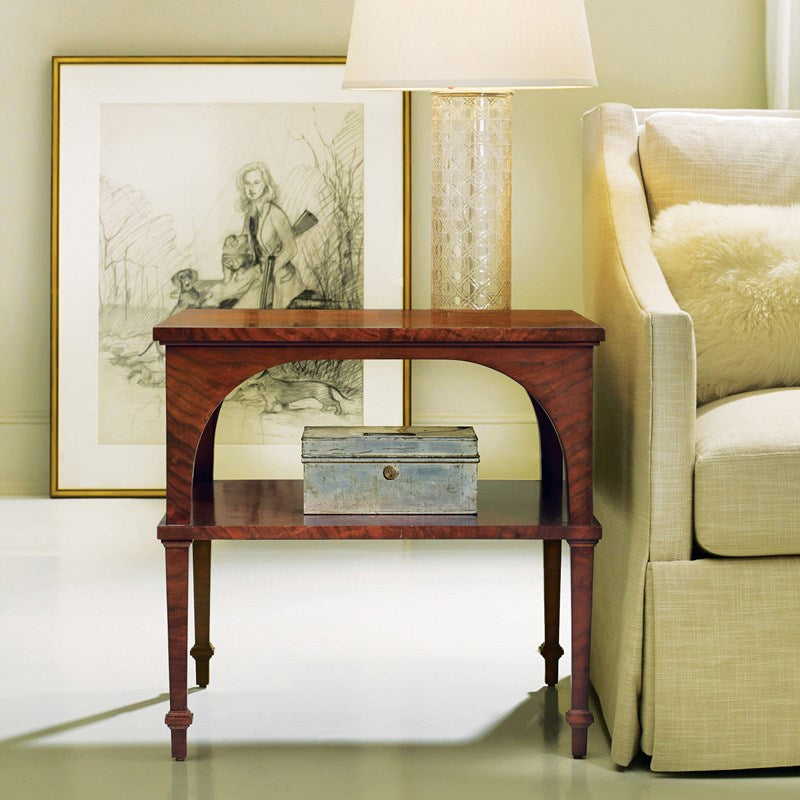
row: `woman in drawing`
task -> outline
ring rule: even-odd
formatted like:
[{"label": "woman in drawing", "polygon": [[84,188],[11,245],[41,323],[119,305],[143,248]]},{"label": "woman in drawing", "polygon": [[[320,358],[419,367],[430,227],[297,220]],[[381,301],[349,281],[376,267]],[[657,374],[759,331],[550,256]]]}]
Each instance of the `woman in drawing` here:
[{"label": "woman in drawing", "polygon": [[267,166],[262,162],[254,162],[244,166],[238,173],[236,181],[240,196],[239,206],[244,215],[243,236],[247,235],[255,262],[262,269],[263,279],[260,283],[258,299],[251,295],[252,289],[239,303],[240,307],[284,308],[307,288],[298,270],[292,262],[297,250],[295,235],[285,213],[277,203],[277,193]]},{"label": "woman in drawing", "polygon": [[207,307],[285,308],[307,288],[298,270],[292,262],[297,250],[295,235],[286,215],[277,203],[277,195],[268,169],[263,162],[254,162],[244,166],[237,175],[236,183],[239,194],[238,206],[244,217],[243,234],[227,236],[222,251],[223,279],[208,290],[201,303]]}]

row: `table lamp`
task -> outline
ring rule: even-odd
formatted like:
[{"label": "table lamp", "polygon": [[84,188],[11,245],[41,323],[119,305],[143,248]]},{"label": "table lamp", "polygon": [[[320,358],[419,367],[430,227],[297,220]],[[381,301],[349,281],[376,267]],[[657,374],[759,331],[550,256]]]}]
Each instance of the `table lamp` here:
[{"label": "table lamp", "polygon": [[517,88],[589,87],[597,85],[583,0],[355,0],[343,88],[359,89],[431,90],[432,94],[432,238],[431,307],[453,309],[509,309],[511,295],[511,94]]}]

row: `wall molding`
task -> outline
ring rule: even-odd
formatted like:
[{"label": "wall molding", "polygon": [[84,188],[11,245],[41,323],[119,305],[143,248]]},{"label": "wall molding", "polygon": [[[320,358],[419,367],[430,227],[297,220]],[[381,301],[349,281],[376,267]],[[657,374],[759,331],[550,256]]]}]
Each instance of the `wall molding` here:
[{"label": "wall molding", "polygon": [[[440,425],[462,425],[466,424],[487,425],[528,425],[536,427],[537,423],[532,411],[528,414],[499,414],[495,412],[471,412],[456,416],[442,412],[438,413],[420,412],[417,416],[412,405],[412,414],[425,422],[421,424]],[[415,424],[420,424],[415,418]]]},{"label": "wall molding", "polygon": [[[490,425],[529,425],[536,426],[536,419],[526,414],[503,414],[484,412],[471,412],[467,415],[471,424]],[[49,425],[50,421],[49,413],[11,413],[9,414],[0,414],[0,425]],[[423,412],[419,414],[420,418],[425,420],[425,424],[440,425],[466,424],[461,416],[457,420],[452,414]]]},{"label": "wall molding", "polygon": [[18,413],[0,414],[0,425],[49,425],[50,421],[49,413]]}]

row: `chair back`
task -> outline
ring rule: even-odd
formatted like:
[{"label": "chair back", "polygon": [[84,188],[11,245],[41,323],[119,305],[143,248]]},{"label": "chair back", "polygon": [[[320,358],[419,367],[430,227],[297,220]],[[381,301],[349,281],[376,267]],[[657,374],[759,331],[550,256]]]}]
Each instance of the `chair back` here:
[{"label": "chair back", "polygon": [[722,204],[788,205],[800,202],[800,111],[728,110],[699,111],[691,110],[636,110],[639,127],[639,159],[651,220],[667,207],[693,201]]}]

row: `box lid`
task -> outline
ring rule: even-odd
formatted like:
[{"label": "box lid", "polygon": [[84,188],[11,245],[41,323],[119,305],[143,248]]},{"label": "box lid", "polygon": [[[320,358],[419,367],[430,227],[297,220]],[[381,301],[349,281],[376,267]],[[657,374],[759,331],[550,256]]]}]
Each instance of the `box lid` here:
[{"label": "box lid", "polygon": [[396,460],[431,459],[436,458],[466,460],[478,460],[477,438],[471,426],[352,427],[346,426],[306,426],[302,438],[302,460],[361,459]]}]

